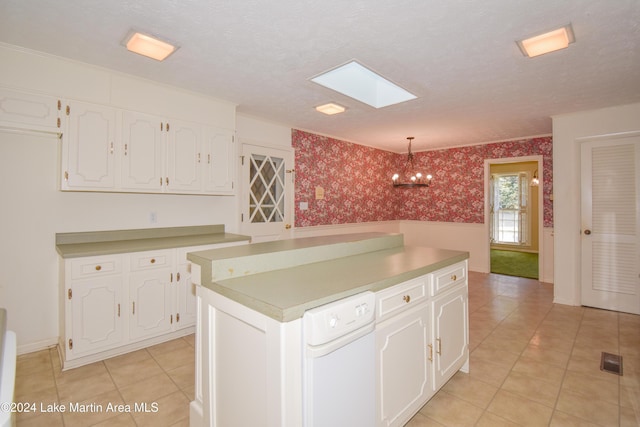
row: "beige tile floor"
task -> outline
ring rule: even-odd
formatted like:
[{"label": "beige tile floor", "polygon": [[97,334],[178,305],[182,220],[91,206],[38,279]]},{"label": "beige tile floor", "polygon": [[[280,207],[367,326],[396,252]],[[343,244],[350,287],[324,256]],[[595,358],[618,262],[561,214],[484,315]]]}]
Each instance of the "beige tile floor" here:
[{"label": "beige tile floor", "polygon": [[[458,372],[420,411],[406,426],[411,427],[438,426],[640,426],[640,316],[582,307],[553,304],[553,286],[533,280],[471,272],[469,276],[470,374]],[[599,371],[602,351],[623,355],[623,376]]]},{"label": "beige tile floor", "polygon": [[[457,373],[421,410],[409,423],[409,427],[438,426],[640,426],[640,316],[580,307],[553,305],[553,286],[533,280],[470,272],[469,277],[470,341],[471,358],[469,374]],[[19,356],[16,383],[16,401],[41,404],[79,402],[100,404],[107,409],[107,402],[132,405],[136,402],[157,402],[158,413],[108,413],[104,411],[89,413],[22,413],[17,419],[18,426],[121,426],[157,426],[188,425],[188,402],[193,399],[194,375],[193,366],[194,350],[193,335],[62,373],[55,349]],[[601,351],[623,355],[624,373],[623,377],[599,371]]]},{"label": "beige tile floor", "polygon": [[[16,421],[17,426],[185,426],[189,425],[189,403],[194,397],[194,335],[185,337],[85,366],[62,372],[56,348],[19,356],[17,364],[15,400],[19,402],[36,402],[37,412],[18,414]],[[60,404],[69,409],[71,404],[86,404],[87,412],[62,413],[58,412],[42,413],[41,408],[56,403]],[[136,411],[136,403],[147,403],[148,412]],[[113,405],[110,413],[109,402]]]}]

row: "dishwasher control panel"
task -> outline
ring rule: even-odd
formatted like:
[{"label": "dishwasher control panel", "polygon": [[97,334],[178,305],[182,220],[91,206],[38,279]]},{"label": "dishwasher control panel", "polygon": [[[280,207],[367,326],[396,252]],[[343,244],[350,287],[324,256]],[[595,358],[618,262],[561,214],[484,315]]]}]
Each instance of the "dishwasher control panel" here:
[{"label": "dishwasher control panel", "polygon": [[313,346],[323,344],[356,330],[373,322],[375,314],[375,294],[372,292],[364,292],[306,311],[303,317],[305,340],[306,343]]}]

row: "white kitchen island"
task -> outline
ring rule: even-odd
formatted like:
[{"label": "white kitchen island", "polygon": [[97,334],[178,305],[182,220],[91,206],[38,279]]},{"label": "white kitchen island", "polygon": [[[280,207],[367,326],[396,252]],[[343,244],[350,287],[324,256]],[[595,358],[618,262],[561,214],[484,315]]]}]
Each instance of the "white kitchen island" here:
[{"label": "white kitchen island", "polygon": [[[278,241],[190,253],[187,258],[194,263],[194,278],[200,273],[196,335],[196,391],[190,414],[192,426],[305,426],[303,379],[303,315],[308,310],[368,291],[375,294],[375,350],[370,357],[375,360],[376,425],[402,425],[459,369],[468,369],[467,252],[404,246],[402,234],[365,233]],[[412,383],[398,385],[396,378],[410,378]],[[412,356],[407,360],[403,360],[408,351]]]}]

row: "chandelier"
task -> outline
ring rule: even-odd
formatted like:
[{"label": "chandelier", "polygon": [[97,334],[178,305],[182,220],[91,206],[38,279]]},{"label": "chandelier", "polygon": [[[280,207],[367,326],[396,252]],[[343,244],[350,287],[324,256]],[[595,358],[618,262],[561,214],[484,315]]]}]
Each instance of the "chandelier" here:
[{"label": "chandelier", "polygon": [[[415,137],[407,137],[408,143],[408,154],[404,172],[402,174],[396,173],[392,176],[393,184],[394,187],[429,187],[432,179],[432,175],[426,175],[426,177],[420,172],[416,170],[414,163],[414,156],[411,150],[412,141]],[[401,179],[409,179],[405,183]]]}]

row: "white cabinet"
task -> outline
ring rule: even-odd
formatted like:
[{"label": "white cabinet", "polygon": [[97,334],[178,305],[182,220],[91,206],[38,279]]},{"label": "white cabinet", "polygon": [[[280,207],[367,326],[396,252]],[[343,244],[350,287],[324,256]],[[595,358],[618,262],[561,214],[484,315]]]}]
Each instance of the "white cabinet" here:
[{"label": "white cabinet", "polygon": [[428,347],[431,341],[430,329],[429,309],[427,304],[420,304],[409,310],[405,311],[379,326],[376,331],[377,365],[377,385],[379,400],[377,419],[379,426],[404,425],[413,414],[418,411],[423,404],[433,393],[432,388],[431,371],[427,361],[429,356]]},{"label": "white cabinet", "polygon": [[191,193],[199,193],[204,192],[203,183],[203,170],[201,166],[203,157],[202,136],[201,126],[193,123],[175,120],[165,123],[168,132],[167,147],[167,171],[165,179],[166,191],[172,192]]},{"label": "white cabinet", "polygon": [[131,263],[131,272],[129,281],[130,337],[134,339],[138,339],[156,336],[169,332],[172,328],[174,315],[174,296],[173,281],[175,274],[175,250],[166,250],[137,253],[130,255]]},{"label": "white cabinet", "polygon": [[468,358],[468,296],[466,287],[458,287],[456,290],[436,298],[432,301],[433,323],[433,341],[434,389],[439,389],[463,366]]},{"label": "white cabinet", "polygon": [[163,162],[165,157],[164,136],[164,122],[155,116],[125,111],[123,115],[121,147],[123,152],[120,157],[121,165],[121,188],[125,190],[158,192],[162,191],[164,182],[163,175],[164,169]]},{"label": "white cabinet", "polygon": [[124,282],[122,268],[122,257],[118,255],[111,256],[87,257],[68,263],[70,276],[64,297],[67,301],[67,311],[72,320],[66,324],[66,347],[76,355],[81,355],[120,345],[124,339],[122,318],[123,300],[123,290]]},{"label": "white cabinet", "polygon": [[0,87],[0,127],[16,129],[31,130],[60,133],[61,127],[59,116],[59,111],[62,107],[61,101],[56,98],[43,95],[12,90]]},{"label": "white cabinet", "polygon": [[197,314],[195,285],[191,281],[191,263],[186,257],[188,252],[233,246],[247,242],[206,245],[99,256],[84,257],[61,260],[61,329],[62,333],[60,346],[65,369],[78,366],[188,334],[193,332]]},{"label": "white cabinet", "polygon": [[376,356],[378,400],[377,426],[403,426],[459,369],[468,370],[468,308],[467,263],[464,261],[376,293],[376,334],[377,352]]},{"label": "white cabinet", "polygon": [[113,191],[116,187],[116,112],[114,108],[77,101],[69,101],[65,104],[66,116],[64,123],[62,151],[61,186],[63,190],[75,189],[105,191]]},{"label": "white cabinet", "polygon": [[233,181],[235,174],[235,151],[232,131],[210,127],[196,123],[77,101],[64,101],[62,109],[64,113],[63,128],[61,189],[71,191],[102,191],[186,194],[234,194]]},{"label": "white cabinet", "polygon": [[233,178],[235,175],[235,166],[234,137],[232,132],[227,130],[207,127],[204,132],[204,142],[202,162],[206,165],[203,169],[205,191],[220,194],[233,194],[234,187],[233,182]]}]

